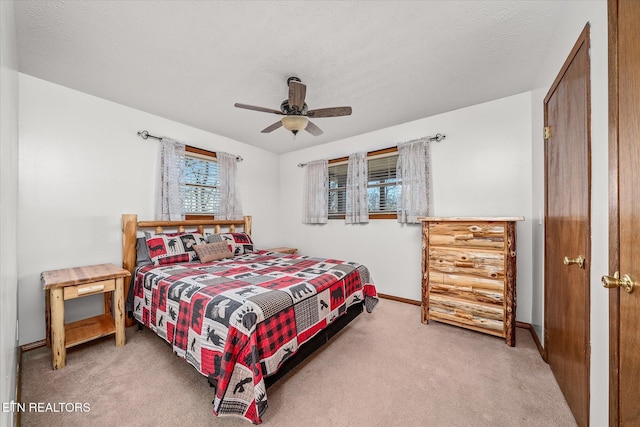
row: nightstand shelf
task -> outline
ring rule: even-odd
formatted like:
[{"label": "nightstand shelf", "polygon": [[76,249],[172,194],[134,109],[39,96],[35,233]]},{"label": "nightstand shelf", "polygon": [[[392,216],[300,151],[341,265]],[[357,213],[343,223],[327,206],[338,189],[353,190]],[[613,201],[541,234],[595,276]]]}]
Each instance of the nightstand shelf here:
[{"label": "nightstand shelf", "polygon": [[111,314],[104,314],[66,324],[65,325],[65,347],[68,348],[99,338],[116,333],[115,320]]}]

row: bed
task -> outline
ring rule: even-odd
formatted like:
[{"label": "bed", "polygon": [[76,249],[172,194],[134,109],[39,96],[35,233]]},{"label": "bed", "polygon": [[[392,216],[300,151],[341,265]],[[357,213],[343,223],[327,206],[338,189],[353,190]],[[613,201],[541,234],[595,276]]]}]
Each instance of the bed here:
[{"label": "bed", "polygon": [[[258,425],[267,407],[267,387],[326,341],[365,309],[370,313],[377,302],[377,294],[367,268],[359,263],[325,258],[285,254],[254,248],[251,236],[251,217],[247,216],[240,220],[137,221],[137,215],[122,216],[123,244],[123,266],[132,273],[130,282],[125,284],[125,292],[128,296],[127,308],[132,313],[127,325],[139,322],[166,341],[177,355],[183,358],[207,378],[215,391],[213,412],[217,415],[242,417]],[[232,254],[220,259],[209,261],[208,251],[215,247]]]}]

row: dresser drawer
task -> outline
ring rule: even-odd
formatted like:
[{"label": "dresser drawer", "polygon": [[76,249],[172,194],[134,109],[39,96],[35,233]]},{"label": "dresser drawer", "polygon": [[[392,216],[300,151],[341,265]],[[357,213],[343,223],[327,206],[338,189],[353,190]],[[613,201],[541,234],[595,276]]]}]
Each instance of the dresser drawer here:
[{"label": "dresser drawer", "polygon": [[429,319],[438,320],[463,326],[490,334],[504,337],[504,312],[503,308],[485,304],[479,304],[473,303],[463,300],[439,296],[432,294],[429,301]]},{"label": "dresser drawer", "polygon": [[501,280],[488,279],[474,276],[458,275],[440,273],[429,279],[429,294],[466,300],[472,302],[491,304],[500,307],[504,307],[504,284]]},{"label": "dresser drawer", "polygon": [[505,230],[504,223],[499,222],[495,223],[491,222],[468,223],[460,222],[435,222],[429,224],[429,244],[432,246],[447,246],[477,248],[490,248],[500,250],[504,249],[504,234]]},{"label": "dresser drawer", "polygon": [[107,279],[109,280],[97,281],[93,282],[79,285],[72,286],[68,286],[64,288],[64,300],[72,299],[88,295],[101,293],[108,292],[115,290],[115,279]]},{"label": "dresser drawer", "polygon": [[454,248],[432,247],[429,252],[429,271],[434,273],[434,278],[437,273],[460,274],[464,274],[497,280],[504,283],[505,272],[504,257],[503,252],[460,248]]}]

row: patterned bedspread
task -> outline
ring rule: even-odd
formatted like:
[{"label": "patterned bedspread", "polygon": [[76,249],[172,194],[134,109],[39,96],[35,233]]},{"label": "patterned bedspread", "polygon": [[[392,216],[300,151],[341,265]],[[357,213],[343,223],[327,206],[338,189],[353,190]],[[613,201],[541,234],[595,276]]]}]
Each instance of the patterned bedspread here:
[{"label": "patterned bedspread", "polygon": [[260,251],[227,259],[203,264],[196,262],[159,266],[149,266],[138,269],[133,285],[133,316],[172,345],[175,353],[184,358],[204,375],[217,382],[214,410],[214,414],[240,416],[256,424],[260,423],[267,404],[265,377],[276,372],[280,365],[298,350],[300,346],[346,311],[349,306],[364,302],[369,313],[377,301],[376,293],[367,268],[357,263]]}]

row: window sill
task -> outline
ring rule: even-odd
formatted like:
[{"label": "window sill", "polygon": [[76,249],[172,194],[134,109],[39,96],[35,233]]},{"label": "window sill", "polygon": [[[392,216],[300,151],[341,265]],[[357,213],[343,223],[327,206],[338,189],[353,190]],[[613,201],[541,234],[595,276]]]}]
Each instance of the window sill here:
[{"label": "window sill", "polygon": [[[397,214],[393,213],[377,213],[373,214],[369,214],[369,220],[386,219],[393,219],[397,220]],[[332,220],[343,220],[345,219],[345,215],[337,215],[335,216],[331,216],[327,219]]]},{"label": "window sill", "polygon": [[213,214],[186,214],[185,216],[185,220],[213,220],[215,219]]}]

